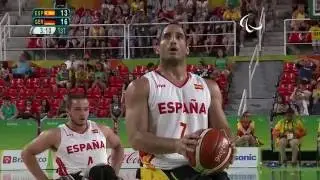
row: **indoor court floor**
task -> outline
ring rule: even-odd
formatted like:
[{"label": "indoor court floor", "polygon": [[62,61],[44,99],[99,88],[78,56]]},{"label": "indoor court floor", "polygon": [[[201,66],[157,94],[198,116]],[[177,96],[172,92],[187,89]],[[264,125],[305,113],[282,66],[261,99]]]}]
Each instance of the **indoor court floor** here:
[{"label": "indoor court floor", "polygon": [[[320,180],[320,168],[233,168],[228,170],[230,180]],[[0,180],[34,180],[30,173],[26,171],[1,171]],[[122,169],[120,173],[122,178],[125,180],[136,180],[135,175],[136,169]],[[47,173],[52,179],[53,170],[48,170]]]}]

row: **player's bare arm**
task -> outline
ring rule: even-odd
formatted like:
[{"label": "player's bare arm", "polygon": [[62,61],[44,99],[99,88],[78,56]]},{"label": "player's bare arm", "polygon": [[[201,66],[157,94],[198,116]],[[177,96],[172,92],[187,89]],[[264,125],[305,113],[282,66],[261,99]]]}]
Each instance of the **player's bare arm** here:
[{"label": "player's bare arm", "polygon": [[124,156],[124,150],[121,144],[120,139],[113,131],[113,130],[108,127],[101,125],[99,125],[100,130],[103,132],[106,138],[108,144],[112,150],[111,151],[111,165],[117,174],[118,174],[122,164]]},{"label": "player's bare arm", "polygon": [[32,173],[36,180],[47,180],[48,178],[42,170],[39,165],[36,159],[36,155],[39,154],[48,149],[57,149],[60,143],[60,129],[56,128],[58,129],[51,129],[47,131],[42,132],[40,135],[25,147],[21,154],[23,161],[30,172]]},{"label": "player's bare arm", "polygon": [[229,137],[231,137],[231,133],[225,114],[223,110],[223,100],[221,94],[220,89],[216,82],[215,82],[211,80],[206,80],[208,87],[210,91],[211,97],[211,103],[209,109],[208,116],[209,114],[209,128],[213,128],[222,129],[227,133]]},{"label": "player's bare arm", "polygon": [[149,125],[148,122],[148,105],[149,87],[149,83],[147,79],[143,78],[133,81],[128,87],[125,95],[126,113],[126,127],[130,144],[135,149],[154,154],[163,154],[176,153],[185,154],[185,151],[193,151],[199,137],[199,136],[195,134],[187,135],[181,139],[168,138],[160,137],[153,135],[148,129]]}]

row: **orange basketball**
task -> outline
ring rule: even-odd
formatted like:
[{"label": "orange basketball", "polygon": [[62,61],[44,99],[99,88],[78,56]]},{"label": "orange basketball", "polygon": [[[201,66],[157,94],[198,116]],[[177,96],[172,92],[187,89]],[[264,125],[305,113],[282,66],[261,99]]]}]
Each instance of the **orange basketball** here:
[{"label": "orange basketball", "polygon": [[191,153],[191,151],[187,154],[190,164],[194,169],[202,173],[206,174],[210,174],[215,172],[224,170],[229,164],[232,159],[233,149],[229,140],[226,134],[223,130],[211,129],[206,129],[201,133],[200,137],[201,137],[195,151]]}]

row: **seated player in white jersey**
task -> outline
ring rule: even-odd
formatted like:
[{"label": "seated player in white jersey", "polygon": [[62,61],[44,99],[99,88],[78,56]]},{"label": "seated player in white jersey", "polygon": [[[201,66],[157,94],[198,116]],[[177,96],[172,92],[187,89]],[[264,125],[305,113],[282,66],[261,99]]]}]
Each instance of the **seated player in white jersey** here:
[{"label": "seated player in white jersey", "polygon": [[225,130],[231,139],[230,129],[223,111],[221,94],[218,85],[213,81],[204,79],[197,75],[187,72],[186,67],[186,56],[190,53],[186,43],[186,35],[182,28],[179,24],[169,24],[164,28],[160,38],[160,44],[158,50],[160,57],[160,63],[157,70],[150,72],[130,84],[126,92],[126,124],[129,140],[133,148],[140,151],[140,157],[143,167],[137,171],[137,178],[144,179],[175,179],[184,180],[188,179],[197,180],[211,179],[218,180],[229,180],[226,172],[220,172],[205,176],[197,172],[190,166],[186,156],[187,151],[193,152],[198,142],[202,130],[208,128],[215,128]]},{"label": "seated player in white jersey", "polygon": [[98,124],[92,121],[88,120],[89,112],[89,102],[85,95],[69,95],[67,101],[67,113],[69,118],[66,124],[61,125],[57,128],[52,129],[42,132],[39,136],[26,146],[21,155],[24,162],[29,171],[30,171],[37,180],[47,180],[48,178],[41,169],[36,159],[36,155],[46,150],[50,149],[54,151],[56,155],[56,163],[58,166],[57,172],[59,176],[66,176],[70,175],[77,179],[81,178],[81,172],[96,165],[103,164],[108,164],[107,158],[107,148],[111,148],[111,165],[118,175],[123,160],[124,154],[123,148],[121,146],[119,137],[115,135],[112,129],[106,126]]}]

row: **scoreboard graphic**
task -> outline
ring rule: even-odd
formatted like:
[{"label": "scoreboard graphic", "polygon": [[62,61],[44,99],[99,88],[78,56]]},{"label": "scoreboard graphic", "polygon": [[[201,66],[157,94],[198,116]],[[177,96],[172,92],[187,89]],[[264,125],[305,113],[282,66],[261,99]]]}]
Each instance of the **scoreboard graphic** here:
[{"label": "scoreboard graphic", "polygon": [[68,34],[68,27],[70,23],[70,13],[71,15],[70,9],[64,8],[41,9],[40,9],[34,9],[32,13],[32,19],[33,25],[30,30],[30,34],[35,35],[55,35],[59,36],[60,35],[64,35]]}]

